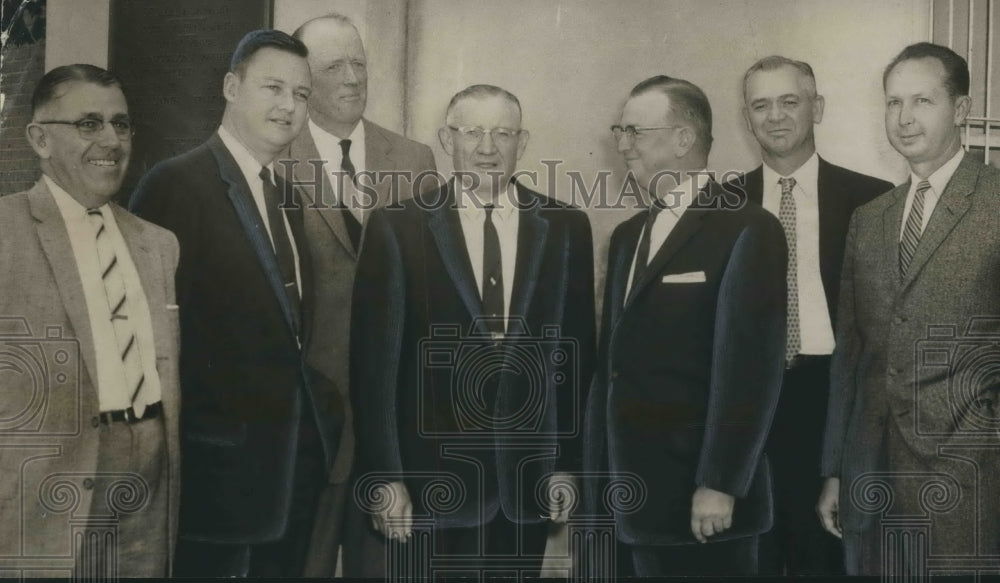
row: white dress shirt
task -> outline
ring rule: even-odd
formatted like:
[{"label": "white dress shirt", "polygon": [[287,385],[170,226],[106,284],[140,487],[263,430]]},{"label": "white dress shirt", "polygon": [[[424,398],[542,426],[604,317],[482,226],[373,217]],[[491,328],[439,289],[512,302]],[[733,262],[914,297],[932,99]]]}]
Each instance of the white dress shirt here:
[{"label": "white dress shirt", "polygon": [[[921,233],[925,230],[927,225],[941,195],[963,159],[965,152],[963,148],[959,148],[958,152],[948,161],[926,179],[932,187],[924,193],[924,202],[922,214]],[[917,187],[924,179],[917,176],[911,172],[910,187],[905,202],[899,237],[901,241],[905,227],[915,196]]]},{"label": "white dress shirt", "polygon": [[[650,244],[647,265],[654,257],[695,197],[708,181],[708,175],[703,170],[693,173],[695,180],[690,176],[670,192],[672,197],[663,201],[668,206],[656,216],[650,234]],[[633,279],[639,244],[641,244],[643,233],[640,233],[639,241],[633,254],[625,292],[625,298],[629,295]],[[681,193],[675,197],[674,193]]]},{"label": "white dress shirt", "polygon": [[[341,200],[339,190],[341,181],[334,179],[335,173],[343,172],[342,168],[343,152],[340,144],[341,138],[332,134],[321,128],[310,119],[308,123],[308,129],[313,139],[320,157],[324,162],[324,170],[329,178],[334,192],[334,197],[324,200]],[[362,179],[361,173],[366,170],[365,141],[365,131],[363,122],[359,121],[348,138],[351,142],[349,156],[354,166],[358,180]],[[363,223],[363,207],[365,203],[369,204],[369,211],[371,201],[356,201],[357,191],[346,176],[341,183],[350,191],[343,199],[348,209],[359,221]]]},{"label": "white dress shirt", "polygon": [[[512,182],[508,187],[508,196],[499,196],[491,218],[493,224],[497,231],[500,244],[503,283],[505,328],[509,320],[513,281],[515,275],[519,213],[514,203],[518,200],[515,186]],[[464,190],[460,195],[465,199],[458,201],[458,214],[481,300],[482,299],[484,238],[485,207],[486,203],[474,198],[476,195]]]},{"label": "white dress shirt", "polygon": [[[129,387],[113,323],[106,289],[102,278],[95,231],[88,217],[87,209],[47,176],[42,175],[63,218],[78,269],[92,333],[97,369],[95,382],[98,394],[100,411],[114,411],[126,409],[131,406],[132,391]],[[161,401],[161,387],[156,365],[156,354],[152,323],[148,303],[140,278],[125,241],[120,232],[109,205],[100,206],[106,233],[114,248],[118,267],[124,280],[127,301],[126,310],[134,328],[145,380],[143,390],[150,404]]]},{"label": "white dress shirt", "polygon": [[[274,250],[274,239],[265,202],[260,172],[263,167],[253,156],[245,146],[224,128],[220,126],[218,133],[224,144],[236,161],[250,189],[253,199]],[[299,297],[302,297],[300,262],[296,241],[284,212],[280,212],[283,219],[283,225],[292,248],[297,288]],[[273,163],[266,166],[270,172],[272,184],[275,184]]]},{"label": "white dress shirt", "polygon": [[763,167],[763,207],[776,217],[779,216],[781,193],[780,178],[795,178],[795,186],[792,193],[795,202],[796,220],[796,246],[799,324],[801,343],[800,353],[810,355],[831,355],[836,344],[820,269],[820,223],[818,197],[818,179],[819,161],[818,154],[814,153],[807,161],[789,176],[782,176],[764,162]]}]

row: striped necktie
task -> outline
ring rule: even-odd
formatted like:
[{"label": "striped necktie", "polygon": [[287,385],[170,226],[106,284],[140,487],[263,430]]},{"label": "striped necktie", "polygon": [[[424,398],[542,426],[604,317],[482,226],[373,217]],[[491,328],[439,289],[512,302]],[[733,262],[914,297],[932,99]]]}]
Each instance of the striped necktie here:
[{"label": "striped necktie", "polygon": [[107,299],[119,354],[124,368],[128,399],[137,418],[141,418],[147,405],[146,400],[139,397],[145,381],[139,346],[135,330],[134,319],[129,318],[132,307],[127,296],[124,277],[115,249],[112,238],[105,224],[102,212],[98,209],[89,209],[87,212],[89,221],[94,231],[101,275]]},{"label": "striped necktie", "polygon": [[931,187],[930,183],[925,180],[918,184],[909,214],[906,221],[899,248],[899,268],[901,277],[905,276],[918,244],[922,233],[923,213],[926,193]]}]

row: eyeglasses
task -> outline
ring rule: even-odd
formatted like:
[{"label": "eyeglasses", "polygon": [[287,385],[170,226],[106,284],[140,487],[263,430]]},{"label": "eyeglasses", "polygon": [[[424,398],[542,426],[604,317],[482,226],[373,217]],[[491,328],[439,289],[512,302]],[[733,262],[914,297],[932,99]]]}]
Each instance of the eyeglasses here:
[{"label": "eyeglasses", "polygon": [[39,124],[74,125],[82,138],[89,140],[93,140],[97,138],[105,128],[105,124],[110,124],[118,137],[123,140],[129,140],[134,134],[134,128],[131,121],[127,119],[116,119],[106,122],[104,120],[91,118],[86,118],[76,121],[49,120],[33,122]]},{"label": "eyeglasses", "polygon": [[485,135],[489,134],[495,142],[502,143],[508,143],[521,134],[524,130],[499,127],[499,128],[486,129],[478,126],[467,126],[457,127],[448,125],[449,128],[459,133],[462,138],[470,142],[477,143],[481,141]]},{"label": "eyeglasses", "polygon": [[613,136],[616,140],[620,140],[623,135],[627,135],[631,139],[635,139],[637,135],[641,135],[640,132],[653,130],[670,129],[675,129],[682,126],[657,126],[641,127],[630,125],[624,127],[616,124],[610,127]]}]

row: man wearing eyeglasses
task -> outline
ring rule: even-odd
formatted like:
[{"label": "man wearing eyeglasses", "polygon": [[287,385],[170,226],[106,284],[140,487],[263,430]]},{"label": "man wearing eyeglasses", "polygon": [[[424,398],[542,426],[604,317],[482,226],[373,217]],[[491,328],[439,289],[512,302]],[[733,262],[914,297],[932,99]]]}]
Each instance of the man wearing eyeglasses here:
[{"label": "man wearing eyeglasses", "polygon": [[773,468],[775,489],[775,528],[761,539],[761,574],[778,575],[842,575],[842,547],[837,539],[822,530],[813,507],[823,482],[818,472],[829,387],[830,355],[833,351],[836,310],[845,240],[849,221],[854,209],[893,187],[890,183],[831,164],[816,153],[814,126],[822,121],[825,101],[817,92],[813,69],[806,63],[779,56],[769,56],[753,64],[744,75],[744,119],[761,148],[763,164],[728,186],[736,192],[745,192],[749,201],[762,206],[781,220],[789,246],[787,342],[783,389],[766,451]]},{"label": "man wearing eyeglasses", "polygon": [[[574,501],[554,498],[553,491],[570,488],[566,473],[580,468],[579,415],[593,360],[594,324],[592,242],[587,215],[524,187],[511,177],[529,141],[516,96],[492,85],[473,85],[453,96],[438,137],[454,163],[455,177],[443,187],[403,202],[403,209],[383,208],[371,213],[355,281],[352,320],[351,389],[356,412],[360,473],[374,472],[382,478],[374,483],[371,509],[376,528],[392,540],[433,539],[435,557],[476,556],[469,568],[473,575],[492,565],[508,574],[537,575],[541,566],[549,521],[564,522]],[[450,500],[439,495],[442,487],[452,491]]]},{"label": "man wearing eyeglasses", "polygon": [[0,198],[0,389],[0,555],[24,560],[24,576],[166,577],[171,573],[179,504],[179,423],[178,334],[173,282],[179,254],[177,239],[168,231],[127,213],[110,201],[121,185],[130,157],[132,128],[120,81],[110,72],[92,65],[77,64],[55,68],[40,79],[32,98],[32,118],[25,133],[40,162],[42,177],[31,190]]},{"label": "man wearing eyeglasses", "polygon": [[[587,408],[585,466],[590,472],[639,476],[648,495],[643,506],[633,513],[612,507],[618,540],[626,544],[628,556],[619,558],[638,576],[693,575],[755,575],[757,536],[770,529],[772,501],[769,468],[761,453],[776,404],[783,370],[786,248],[779,221],[756,205],[732,209],[721,187],[705,172],[712,140],[710,106],[704,92],[688,81],[657,75],[633,88],[613,132],[631,177],[651,201],[650,208],[616,227],[610,243],[599,366]],[[604,483],[594,480],[587,489],[588,506],[599,511]]]}]

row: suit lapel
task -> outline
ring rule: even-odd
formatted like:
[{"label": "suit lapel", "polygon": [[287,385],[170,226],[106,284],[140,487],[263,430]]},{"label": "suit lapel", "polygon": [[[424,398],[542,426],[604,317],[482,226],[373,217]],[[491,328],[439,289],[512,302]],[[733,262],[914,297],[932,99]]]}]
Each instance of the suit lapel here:
[{"label": "suit lapel", "polygon": [[745,175],[744,188],[749,201],[762,206],[763,198],[763,166],[760,166]]},{"label": "suit lapel", "polygon": [[611,302],[610,311],[610,322],[604,324],[610,327],[610,337],[612,342],[626,302],[625,292],[627,287],[629,268],[635,252],[644,222],[644,214],[641,213],[626,221],[622,235],[622,242],[617,247],[609,250],[608,269],[606,277],[611,289],[607,301]]},{"label": "suit lapel", "polygon": [[715,183],[709,182],[698,194],[698,198],[704,202],[700,204],[693,204],[685,210],[676,224],[642,273],[639,279],[630,291],[626,301],[629,303],[656,278],[670,260],[695,234],[701,227],[706,212],[695,207],[711,208],[712,202],[710,191]]},{"label": "suit lapel", "polygon": [[[832,276],[841,266],[836,264],[837,247],[843,243],[849,221],[848,198],[841,188],[841,183],[832,176],[832,170],[829,164],[820,157],[818,163],[817,196],[819,227],[819,247],[821,280],[825,282],[833,282],[835,286],[840,283]],[[829,303],[829,292],[826,293]]]},{"label": "suit lapel", "polygon": [[[316,184],[314,189],[301,188],[307,211],[318,213],[344,249],[356,260],[357,252],[350,238],[344,219],[343,210],[335,206],[333,187],[323,165],[309,162],[313,161],[322,161],[308,127],[304,127],[292,145],[290,151],[290,157],[298,162],[295,167],[295,179],[297,184]],[[320,189],[318,201],[316,195],[316,188]]]},{"label": "suit lapel", "polygon": [[236,162],[217,134],[213,134],[207,143],[217,162],[221,178],[228,184],[227,195],[236,212],[242,227],[258,259],[288,327],[290,333],[294,336],[295,332],[290,306],[286,295],[273,249],[253,201],[246,181]]},{"label": "suit lapel", "polygon": [[[393,159],[392,144],[385,136],[379,127],[363,118],[365,134],[365,170],[373,172],[398,170],[401,166]],[[392,178],[375,182],[373,186],[378,196],[376,208],[384,206],[389,203],[389,188]],[[369,213],[365,213],[366,220]]]},{"label": "suit lapel", "polygon": [[922,268],[967,211],[971,204],[970,194],[974,192],[980,169],[982,165],[974,160],[971,155],[965,154],[959,166],[948,183],[937,204],[921,237],[902,283],[902,289],[906,288],[915,278]]},{"label": "suit lapel", "polygon": [[48,260],[66,312],[80,346],[81,354],[96,391],[97,375],[96,355],[86,300],[82,285],[82,281],[63,218],[55,201],[45,184],[44,179],[40,179],[27,195],[31,212],[36,222],[36,228],[41,246]]},{"label": "suit lapel", "polygon": [[886,274],[891,289],[895,292],[899,285],[899,242],[906,197],[911,182],[907,182],[895,188],[891,193],[892,201],[883,211],[882,273]]},{"label": "suit lapel", "polygon": [[449,181],[444,194],[447,200],[428,211],[431,216],[428,222],[428,227],[433,236],[446,270],[470,315],[480,323],[479,333],[485,334],[489,331],[481,324],[482,306],[464,237],[455,205],[454,183]]},{"label": "suit lapel", "polygon": [[523,210],[514,210],[520,213],[519,217],[515,263],[515,274],[512,284],[511,305],[509,309],[510,318],[526,317],[529,303],[534,296],[548,233],[549,221],[540,215],[540,201],[531,197],[521,186],[516,184],[519,202]]}]

